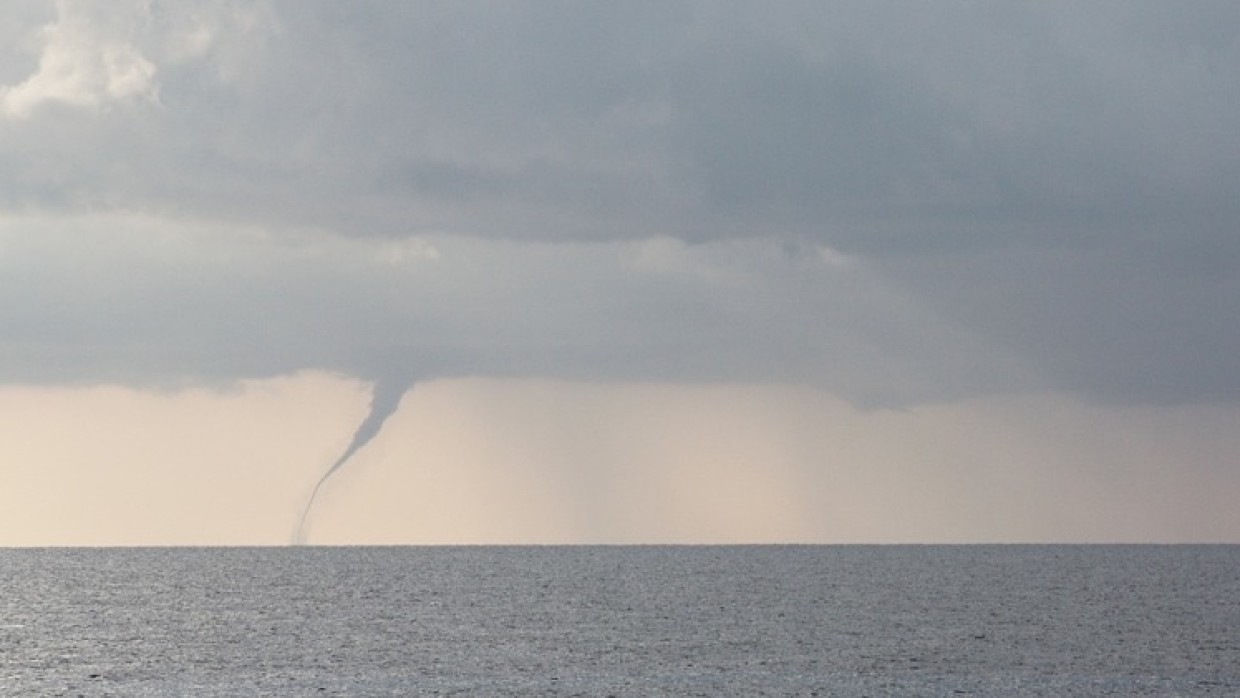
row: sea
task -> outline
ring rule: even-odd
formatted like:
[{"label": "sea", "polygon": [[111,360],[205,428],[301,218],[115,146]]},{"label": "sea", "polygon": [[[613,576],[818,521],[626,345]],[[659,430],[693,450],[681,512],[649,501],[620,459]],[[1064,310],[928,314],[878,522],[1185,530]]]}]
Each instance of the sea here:
[{"label": "sea", "polygon": [[1240,546],[1140,545],[790,546],[383,547],[0,549],[0,696],[1171,696],[1240,695]]}]

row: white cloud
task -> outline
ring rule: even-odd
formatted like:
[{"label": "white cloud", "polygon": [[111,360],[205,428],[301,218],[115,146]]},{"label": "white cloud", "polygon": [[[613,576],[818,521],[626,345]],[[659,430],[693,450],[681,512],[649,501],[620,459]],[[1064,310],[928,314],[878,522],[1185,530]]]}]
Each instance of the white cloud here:
[{"label": "white cloud", "polygon": [[109,3],[107,10],[131,21],[102,20],[100,13],[84,3],[61,0],[57,4],[57,19],[39,30],[42,45],[37,70],[25,80],[0,91],[0,106],[6,116],[18,119],[29,117],[39,107],[48,103],[58,103],[81,109],[99,109],[113,103],[158,101],[156,67],[133,43],[134,20],[141,17],[146,3]]},{"label": "white cloud", "polygon": [[434,244],[424,238],[412,238],[396,241],[382,242],[377,244],[377,257],[388,265],[396,267],[419,262],[425,260],[434,261],[440,258],[439,250]]}]

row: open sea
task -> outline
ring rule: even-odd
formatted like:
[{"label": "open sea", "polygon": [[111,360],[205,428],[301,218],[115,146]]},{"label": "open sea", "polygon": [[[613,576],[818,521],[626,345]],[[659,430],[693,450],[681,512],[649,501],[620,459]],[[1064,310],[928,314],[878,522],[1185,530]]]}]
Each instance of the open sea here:
[{"label": "open sea", "polygon": [[417,696],[887,696],[1240,695],[1240,546],[725,546],[0,549],[0,696]]}]

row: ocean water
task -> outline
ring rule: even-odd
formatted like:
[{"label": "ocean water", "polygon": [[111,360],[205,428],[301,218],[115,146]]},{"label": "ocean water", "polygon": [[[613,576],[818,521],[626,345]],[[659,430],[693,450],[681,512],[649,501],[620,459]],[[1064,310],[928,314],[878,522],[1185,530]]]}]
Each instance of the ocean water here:
[{"label": "ocean water", "polygon": [[53,696],[392,696],[415,695],[681,696],[1240,695],[1240,546],[676,546],[670,547],[532,547],[121,549],[0,549],[0,696]]}]

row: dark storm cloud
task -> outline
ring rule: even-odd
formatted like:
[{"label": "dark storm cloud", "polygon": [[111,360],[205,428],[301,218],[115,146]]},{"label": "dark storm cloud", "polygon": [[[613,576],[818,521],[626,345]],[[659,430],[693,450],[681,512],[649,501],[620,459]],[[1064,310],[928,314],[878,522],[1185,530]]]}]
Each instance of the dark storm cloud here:
[{"label": "dark storm cloud", "polygon": [[[960,394],[1027,383],[981,377],[916,356],[926,345],[926,313],[1007,352],[1054,387],[1100,396],[1148,400],[1239,398],[1236,322],[1240,207],[1232,189],[1240,174],[1239,8],[1233,3],[1097,2],[1093,3],[727,2],[131,3],[107,11],[65,0],[51,13],[30,3],[6,19],[0,141],[0,204],[13,215],[54,218],[140,211],[174,226],[200,219],[226,225],[319,231],[377,246],[413,235],[469,236],[471,255],[513,254],[513,265],[535,265],[505,278],[488,256],[482,294],[454,275],[450,290],[371,308],[380,287],[345,272],[279,280],[229,265],[223,291],[208,277],[190,294],[188,312],[103,284],[90,302],[101,323],[128,322],[129,340],[81,354],[68,340],[55,351],[23,355],[33,336],[10,328],[11,380],[113,362],[112,376],[167,361],[221,374],[372,363],[358,357],[403,351],[416,327],[427,370],[570,373],[811,380],[869,395],[884,374],[893,394]],[[756,255],[780,244],[838,250],[862,260],[873,282],[854,302],[852,318],[874,313],[873,326],[846,320],[824,285],[807,291],[781,279],[754,295],[617,277],[559,272],[537,245],[561,242],[559,263],[587,268],[630,241],[676,239],[708,245],[743,237]],[[177,344],[179,322],[191,337],[220,298],[252,292],[280,307],[273,327],[242,312],[210,341]],[[53,305],[7,300],[12,327],[79,336],[95,327],[86,315],[40,325],[63,291],[41,281],[46,258],[25,268]],[[857,358],[826,369],[819,363],[850,342],[900,357],[907,372]],[[575,355],[569,341],[548,352],[536,338],[540,320],[561,333],[574,322],[591,338]],[[623,334],[643,349],[602,350],[607,333]],[[315,337],[313,343],[259,342],[251,333]],[[514,298],[557,309],[545,315],[519,311]],[[556,300],[564,295],[596,303],[570,312]],[[494,293],[508,314],[470,304]],[[784,274],[754,261],[747,272]],[[366,338],[339,347],[339,335]],[[866,375],[864,391],[847,375]]]}]

